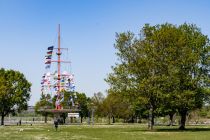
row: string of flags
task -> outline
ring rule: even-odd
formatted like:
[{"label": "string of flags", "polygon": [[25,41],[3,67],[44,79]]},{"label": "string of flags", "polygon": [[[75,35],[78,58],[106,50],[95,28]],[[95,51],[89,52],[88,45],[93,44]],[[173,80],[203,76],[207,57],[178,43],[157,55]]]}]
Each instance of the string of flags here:
[{"label": "string of flags", "polygon": [[46,55],[45,56],[45,65],[46,63],[45,69],[50,69],[52,56],[53,52],[54,46],[52,46],[48,47],[47,51],[48,50]]},{"label": "string of flags", "polygon": [[[45,62],[46,66],[45,67],[48,72],[44,73],[42,77],[41,84],[41,90],[42,94],[53,94],[56,96],[56,100],[55,104],[57,109],[60,109],[61,105],[61,103],[64,99],[64,96],[63,91],[75,91],[75,87],[74,76],[73,74],[66,72],[68,71],[63,71],[60,76],[60,79],[58,79],[58,73],[57,71],[53,72],[50,72],[50,70],[52,59],[53,52],[54,46],[51,46],[47,48],[47,53],[45,56]],[[70,97],[69,99],[69,103],[70,101],[73,107],[74,105],[74,101],[73,97]],[[56,94],[59,92],[61,94]],[[60,87],[60,91],[58,91],[59,89]]]}]

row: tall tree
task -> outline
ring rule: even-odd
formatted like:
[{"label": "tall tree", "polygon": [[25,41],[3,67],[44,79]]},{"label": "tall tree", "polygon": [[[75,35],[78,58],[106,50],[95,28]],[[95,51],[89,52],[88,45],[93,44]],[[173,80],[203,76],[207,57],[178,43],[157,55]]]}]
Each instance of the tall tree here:
[{"label": "tall tree", "polygon": [[210,61],[209,60],[210,56],[209,52],[210,50],[210,46],[208,37],[202,34],[199,28],[195,25],[191,25],[183,24],[178,27],[178,30],[183,34],[181,34],[179,39],[180,39],[179,43],[183,45],[177,45],[179,49],[179,56],[177,57],[176,58],[178,62],[176,66],[174,67],[177,71],[176,76],[178,82],[176,82],[176,87],[177,87],[175,96],[176,100],[176,105],[179,113],[181,117],[180,128],[181,129],[185,129],[185,125],[186,117],[190,110],[196,109],[197,108],[201,108],[204,103],[205,99],[209,96],[208,87],[209,89],[209,83]]},{"label": "tall tree", "polygon": [[104,111],[103,102],[105,99],[104,95],[100,92],[96,92],[98,93],[94,93],[94,95],[91,99],[91,101],[89,105],[87,106],[89,106],[89,110],[90,110],[94,111],[95,115],[100,116],[104,116]]},{"label": "tall tree", "polygon": [[122,96],[121,94],[109,92],[105,99],[104,98],[103,105],[103,110],[101,110],[105,113],[102,113],[106,116],[108,116],[109,121],[109,125],[111,122],[111,117],[112,119],[112,123],[115,123],[115,118],[124,118],[124,121],[134,117],[135,112],[131,102]]},{"label": "tall tree", "polygon": [[87,98],[85,94],[86,93],[79,93],[75,94],[77,95],[77,100],[76,101],[78,104],[80,111],[81,124],[83,122],[83,118],[86,117],[88,117],[88,101],[91,100]]},{"label": "tall tree", "polygon": [[0,109],[1,121],[1,125],[4,125],[4,117],[10,113],[20,112],[22,110],[26,110],[28,105],[27,103],[29,100],[30,99],[30,95],[31,83],[27,81],[27,80],[23,74],[17,71],[11,70],[6,70],[2,68],[1,70],[0,68]]},{"label": "tall tree", "polygon": [[111,91],[120,93],[131,100],[133,102],[138,101],[148,109],[149,127],[151,129],[153,128],[155,115],[160,114],[163,107],[168,108],[174,108],[170,111],[178,110],[181,116],[181,124],[180,129],[184,129],[187,112],[190,110],[201,107],[206,95],[203,89],[207,87],[209,68],[209,41],[207,36],[203,35],[198,28],[194,25],[185,24],[178,26],[166,23],[161,25],[151,26],[147,24],[141,30],[139,38],[135,37],[133,33],[130,32],[117,34],[117,37],[115,47],[117,50],[117,54],[119,62],[113,68],[113,73],[109,74],[106,80],[109,83]]}]

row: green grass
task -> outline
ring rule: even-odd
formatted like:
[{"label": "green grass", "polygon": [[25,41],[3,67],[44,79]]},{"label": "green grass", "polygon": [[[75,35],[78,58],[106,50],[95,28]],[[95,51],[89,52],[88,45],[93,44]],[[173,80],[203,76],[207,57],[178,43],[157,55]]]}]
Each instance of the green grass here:
[{"label": "green grass", "polygon": [[[48,124],[49,125],[17,126],[0,126],[0,140],[72,140],[86,139],[89,140],[127,140],[210,140],[210,126],[187,126],[188,129],[184,131],[177,130],[177,127],[157,126],[154,127],[154,131],[148,131],[147,126],[137,125],[100,125],[88,126],[80,125],[82,126],[77,125],[71,126],[72,125],[64,126],[59,126],[57,133],[53,126]],[[23,129],[23,131],[19,130]]]}]

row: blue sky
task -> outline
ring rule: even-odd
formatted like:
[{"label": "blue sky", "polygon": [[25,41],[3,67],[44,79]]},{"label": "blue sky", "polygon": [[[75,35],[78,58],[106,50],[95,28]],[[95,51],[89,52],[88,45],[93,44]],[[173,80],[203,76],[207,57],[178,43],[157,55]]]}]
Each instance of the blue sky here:
[{"label": "blue sky", "polygon": [[96,92],[100,91],[104,93],[108,86],[104,81],[108,73],[111,72],[111,67],[116,61],[115,50],[113,46],[115,42],[115,32],[131,31],[137,34],[146,22],[153,25],[167,22],[178,25],[185,22],[189,23],[193,23],[200,27],[203,33],[210,36],[210,0],[204,0],[201,1],[197,0],[0,0],[0,67],[8,69],[13,69],[21,71],[33,85],[31,94],[33,94],[29,103],[32,106],[40,97],[40,83],[42,74],[45,72],[44,57],[48,46],[55,45],[57,33],[57,25],[61,23],[61,46],[69,48],[69,57],[72,63],[71,68],[75,76],[76,90],[87,94],[87,96],[91,96]]}]

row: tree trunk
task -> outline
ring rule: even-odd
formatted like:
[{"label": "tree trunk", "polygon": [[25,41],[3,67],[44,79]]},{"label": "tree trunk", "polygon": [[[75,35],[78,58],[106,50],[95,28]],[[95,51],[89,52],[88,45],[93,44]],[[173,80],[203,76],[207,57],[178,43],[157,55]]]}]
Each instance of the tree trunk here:
[{"label": "tree trunk", "polygon": [[131,123],[134,123],[134,116],[132,116],[131,119]]},{"label": "tree trunk", "polygon": [[70,122],[73,123],[73,117],[70,117]]},{"label": "tree trunk", "polygon": [[152,129],[153,129],[154,123],[154,113],[152,113],[152,120],[151,121],[152,125]]},{"label": "tree trunk", "polygon": [[49,115],[45,114],[45,123],[47,123],[47,116]]},{"label": "tree trunk", "polygon": [[63,124],[65,124],[66,117],[64,113],[63,120]]},{"label": "tree trunk", "polygon": [[81,125],[83,121],[83,117],[81,115]]},{"label": "tree trunk", "polygon": [[115,123],[115,118],[116,117],[112,116],[113,120],[112,119],[112,123]]},{"label": "tree trunk", "polygon": [[153,107],[151,105],[149,112],[149,118],[148,125],[148,129],[153,130],[154,120]]},{"label": "tree trunk", "polygon": [[4,125],[4,115],[2,115],[1,118],[1,125]]},{"label": "tree trunk", "polygon": [[170,118],[169,126],[173,126],[173,121],[174,113],[169,113],[169,120]]},{"label": "tree trunk", "polygon": [[180,125],[179,129],[181,130],[185,130],[185,125],[187,113],[187,111],[182,111],[181,113],[180,111],[181,118]]},{"label": "tree trunk", "polygon": [[111,117],[109,113],[108,117],[109,121],[108,120],[108,124],[111,124]]},{"label": "tree trunk", "polygon": [[141,116],[140,114],[138,118],[137,116],[137,123],[141,123]]}]

